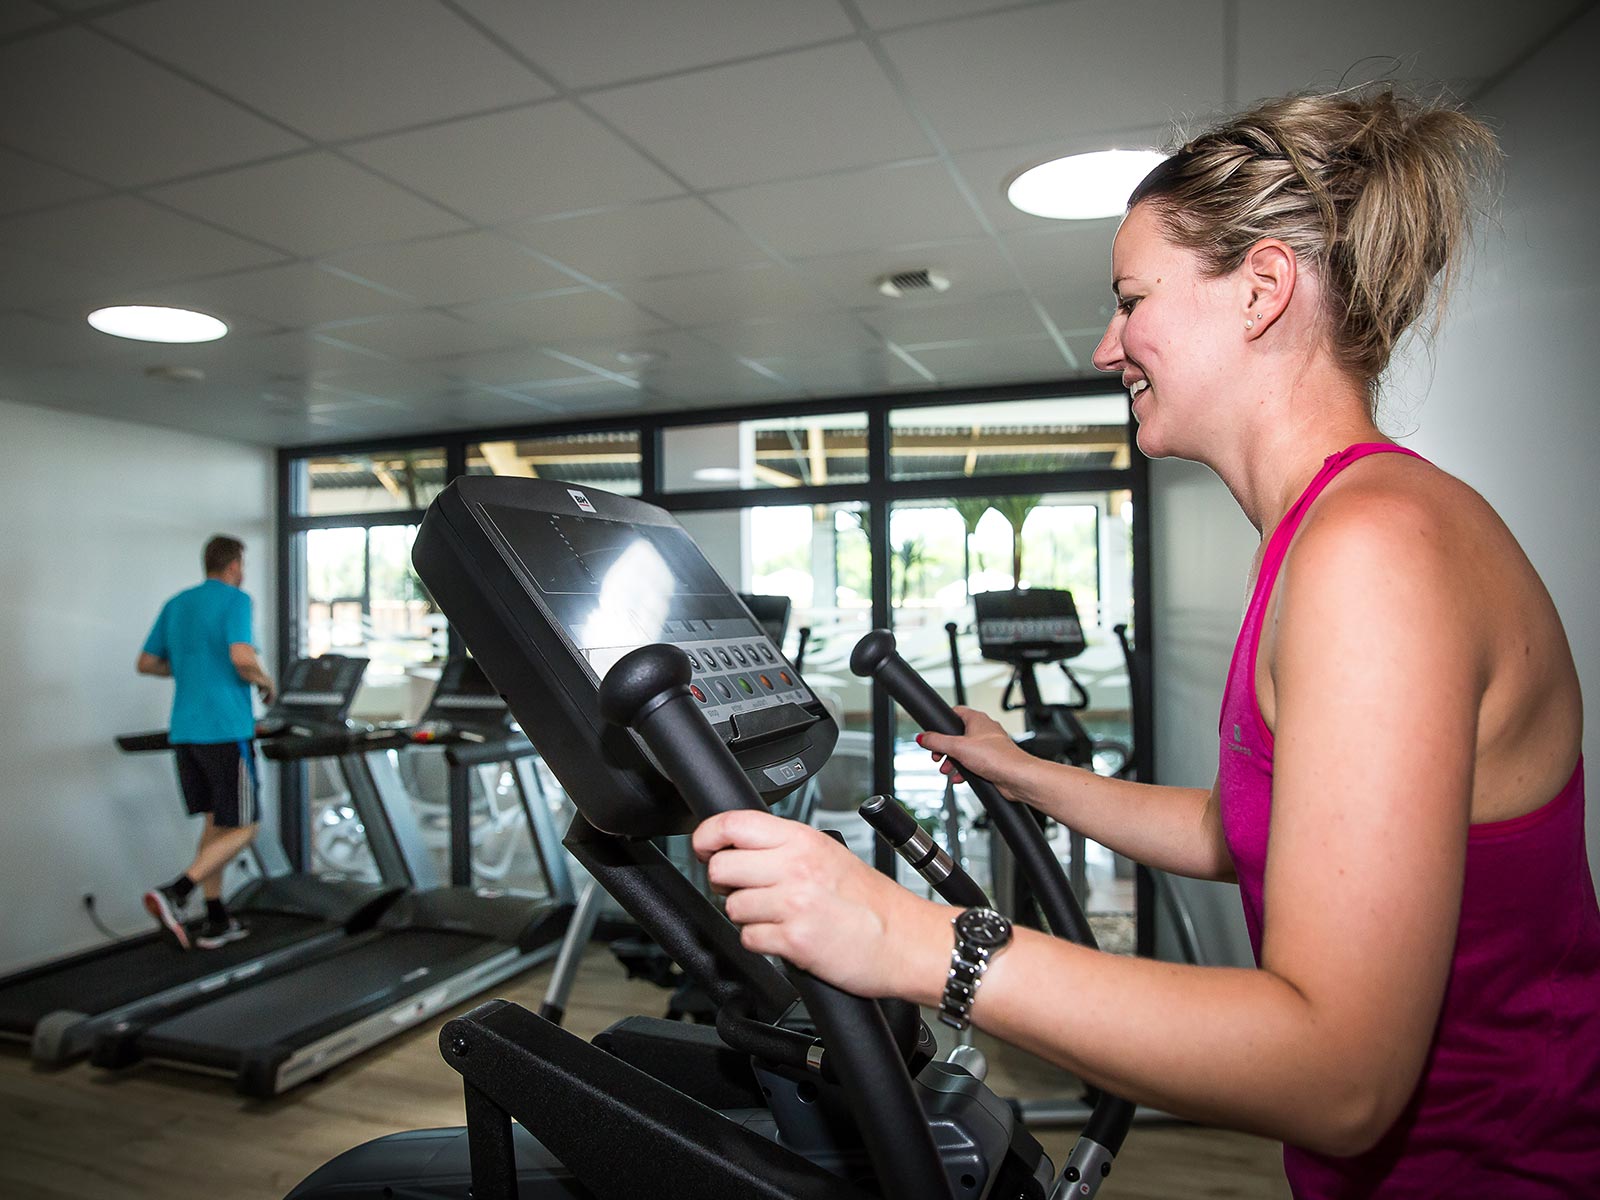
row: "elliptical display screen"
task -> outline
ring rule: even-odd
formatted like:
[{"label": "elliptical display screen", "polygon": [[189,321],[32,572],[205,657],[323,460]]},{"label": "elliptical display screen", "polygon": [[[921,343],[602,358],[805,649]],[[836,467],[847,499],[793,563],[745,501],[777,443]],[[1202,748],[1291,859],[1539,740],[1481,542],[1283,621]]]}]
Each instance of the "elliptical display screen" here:
[{"label": "elliptical display screen", "polygon": [[751,637],[759,632],[708,565],[687,534],[678,527],[633,525],[579,515],[539,512],[487,504],[484,510],[510,545],[550,611],[588,663],[598,682],[618,659],[639,646],[662,642],[682,643],[693,635]]},{"label": "elliptical display screen", "polygon": [[603,830],[642,838],[681,833],[693,827],[689,809],[661,776],[636,733],[606,722],[600,711],[599,684],[618,660],[637,647],[669,642],[682,650],[692,673],[687,689],[760,795],[771,802],[813,777],[838,738],[835,721],[669,513],[647,503],[554,480],[464,475],[439,493],[419,527],[412,555],[417,572],[523,730],[590,823]]}]

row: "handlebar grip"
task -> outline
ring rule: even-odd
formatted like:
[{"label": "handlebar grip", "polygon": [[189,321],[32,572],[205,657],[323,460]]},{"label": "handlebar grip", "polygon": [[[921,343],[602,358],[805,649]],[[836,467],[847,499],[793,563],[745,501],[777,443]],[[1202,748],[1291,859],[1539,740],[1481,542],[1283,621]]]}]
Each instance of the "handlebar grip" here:
[{"label": "handlebar grip", "polygon": [[[1014,804],[1004,799],[992,784],[962,767],[961,771],[1017,859],[1053,932],[1080,944],[1097,948],[1097,943],[1080,906],[1037,824]],[[898,704],[924,729],[958,737],[966,732],[962,720],[926,681],[897,653],[894,635],[886,630],[874,630],[865,635],[853,650],[850,663],[853,673],[880,682]]]},{"label": "handlebar grip", "polygon": [[[874,1001],[846,993],[802,971],[791,968],[793,980],[828,1049],[886,1196],[898,1200],[954,1200],[930,1129],[882,1011]],[[600,710],[607,720],[634,729],[697,818],[703,820],[720,812],[766,808],[729,748],[719,738],[689,693],[690,669],[686,655],[674,645],[656,644],[634,649],[611,668],[600,688]]]},{"label": "handlebar grip", "polygon": [[138,753],[171,750],[172,746],[169,740],[169,732],[165,730],[143,733],[118,735],[115,740],[119,748],[125,753]]}]

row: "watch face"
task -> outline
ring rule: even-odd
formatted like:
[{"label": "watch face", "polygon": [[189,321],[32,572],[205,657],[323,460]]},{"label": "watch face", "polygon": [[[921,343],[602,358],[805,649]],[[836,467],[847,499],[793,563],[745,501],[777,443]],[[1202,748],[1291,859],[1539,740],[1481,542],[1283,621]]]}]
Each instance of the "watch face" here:
[{"label": "watch face", "polygon": [[970,909],[958,916],[955,923],[957,931],[962,939],[982,948],[995,949],[1008,943],[1012,935],[1011,921],[991,909]]}]

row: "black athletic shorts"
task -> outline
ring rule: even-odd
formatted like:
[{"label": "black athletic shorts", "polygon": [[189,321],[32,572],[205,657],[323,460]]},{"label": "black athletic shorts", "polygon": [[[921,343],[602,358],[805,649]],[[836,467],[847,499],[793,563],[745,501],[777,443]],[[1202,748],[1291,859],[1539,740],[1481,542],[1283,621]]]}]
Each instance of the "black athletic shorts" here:
[{"label": "black athletic shorts", "polygon": [[212,814],[215,827],[236,828],[255,824],[259,820],[257,800],[258,778],[253,741],[204,744],[179,744],[174,746],[179,782],[188,812],[193,815]]}]

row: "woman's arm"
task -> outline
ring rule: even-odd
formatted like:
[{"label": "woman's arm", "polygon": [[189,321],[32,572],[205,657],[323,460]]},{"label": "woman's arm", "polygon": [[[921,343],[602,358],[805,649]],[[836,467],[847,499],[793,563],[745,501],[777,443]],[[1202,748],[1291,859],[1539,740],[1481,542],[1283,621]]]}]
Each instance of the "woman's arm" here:
[{"label": "woman's arm", "polygon": [[[1338,1155],[1368,1149],[1393,1121],[1416,1086],[1439,1011],[1454,941],[1463,869],[1482,659],[1447,554],[1417,514],[1389,511],[1308,525],[1281,580],[1272,670],[1278,715],[1262,970],[1204,968],[1101,955],[1024,930],[990,968],[973,1007],[977,1024],[1130,1099]],[[949,910],[909,895],[817,833],[761,814],[735,813],[712,819],[694,840],[748,947],[783,956],[850,990],[936,1003],[952,950]]]},{"label": "woman's arm", "polygon": [[1234,879],[1233,865],[1222,834],[1215,790],[1154,785],[1104,777],[1084,769],[1041,759],[1022,750],[998,723],[975,709],[957,708],[967,728],[960,738],[926,732],[917,739],[941,761],[941,770],[959,782],[962,777],[950,760],[993,782],[1007,799],[1025,803],[1113,851],[1150,867],[1189,877],[1230,882]]}]

